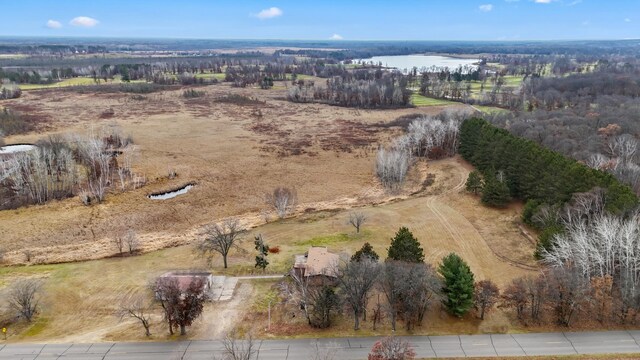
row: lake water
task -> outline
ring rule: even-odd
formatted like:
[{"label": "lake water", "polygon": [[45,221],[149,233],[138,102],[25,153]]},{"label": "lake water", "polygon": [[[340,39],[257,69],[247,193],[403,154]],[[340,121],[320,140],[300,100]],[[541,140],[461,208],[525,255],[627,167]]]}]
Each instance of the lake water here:
[{"label": "lake water", "polygon": [[479,59],[471,59],[455,58],[443,56],[427,55],[422,55],[419,54],[415,55],[382,56],[378,56],[366,59],[354,59],[353,63],[363,62],[369,64],[371,63],[376,64],[382,63],[382,65],[387,67],[396,68],[406,73],[407,71],[416,67],[418,70],[430,68],[448,68],[452,70],[461,66],[475,69],[480,61]]}]

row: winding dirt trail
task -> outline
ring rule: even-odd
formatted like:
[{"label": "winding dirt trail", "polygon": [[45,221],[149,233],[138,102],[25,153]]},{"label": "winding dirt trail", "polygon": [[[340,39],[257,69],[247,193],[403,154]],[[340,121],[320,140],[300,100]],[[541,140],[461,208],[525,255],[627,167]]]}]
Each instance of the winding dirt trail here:
[{"label": "winding dirt trail", "polygon": [[[447,254],[445,249],[452,249],[467,261],[478,279],[490,278],[498,283],[506,272],[535,271],[536,267],[510,259],[496,252],[473,224],[464,215],[454,208],[448,205],[449,200],[454,196],[458,196],[463,189],[469,172],[465,167],[458,165],[455,186],[438,195],[428,196],[425,201],[426,205],[426,211],[432,215],[444,229],[449,236],[434,238],[430,244],[441,250],[432,253],[430,257],[438,260]],[[482,207],[476,210],[482,212]]]}]

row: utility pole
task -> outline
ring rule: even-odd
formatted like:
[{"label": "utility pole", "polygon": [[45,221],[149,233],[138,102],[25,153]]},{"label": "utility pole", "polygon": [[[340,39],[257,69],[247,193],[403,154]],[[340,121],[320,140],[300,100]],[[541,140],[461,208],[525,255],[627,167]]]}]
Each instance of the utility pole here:
[{"label": "utility pole", "polygon": [[268,331],[270,331],[271,317],[271,301],[270,299],[268,306]]}]

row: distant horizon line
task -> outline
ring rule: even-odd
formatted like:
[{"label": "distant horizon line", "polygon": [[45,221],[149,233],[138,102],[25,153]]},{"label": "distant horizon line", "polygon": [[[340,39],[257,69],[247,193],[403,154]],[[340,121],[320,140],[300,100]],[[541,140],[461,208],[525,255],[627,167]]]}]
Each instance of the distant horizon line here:
[{"label": "distant horizon line", "polygon": [[209,38],[187,37],[133,37],[111,36],[104,36],[100,35],[92,36],[59,35],[55,36],[47,35],[0,35],[0,39],[45,39],[49,40],[62,39],[85,40],[167,40],[216,41],[270,41],[313,42],[323,41],[335,44],[353,42],[502,42],[506,43],[529,42],[576,42],[585,41],[592,42],[615,41],[635,41],[640,40],[640,37],[636,38],[600,38],[602,39],[590,38],[542,39],[437,39],[338,39],[332,39],[328,38],[322,39],[296,39],[274,38]]}]

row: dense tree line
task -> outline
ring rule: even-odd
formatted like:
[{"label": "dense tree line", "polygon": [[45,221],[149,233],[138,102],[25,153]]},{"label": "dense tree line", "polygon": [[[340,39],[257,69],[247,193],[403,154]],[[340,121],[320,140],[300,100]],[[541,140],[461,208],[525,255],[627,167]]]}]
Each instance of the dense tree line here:
[{"label": "dense tree line", "polygon": [[531,223],[531,218],[541,206],[563,204],[569,201],[574,194],[587,192],[598,186],[605,191],[606,209],[615,214],[625,214],[637,205],[638,199],[630,188],[622,184],[610,174],[586,166],[528,140],[511,135],[508,131],[493,126],[481,119],[469,119],[461,125],[459,153],[469,161],[487,178],[499,175],[508,189],[511,197],[528,202],[523,216],[526,222]]},{"label": "dense tree line", "polygon": [[[638,300],[638,283],[625,278],[626,274],[621,277],[600,272],[585,273],[585,268],[574,266],[570,263],[556,263],[557,258],[549,261],[554,265],[547,268],[538,276],[528,276],[515,279],[503,289],[498,305],[513,311],[518,319],[526,324],[539,324],[552,323],[567,327],[574,325],[580,319],[594,320],[601,324],[637,324],[640,313],[640,306]],[[580,244],[573,243],[572,247],[577,248]]]},{"label": "dense tree line", "polygon": [[619,179],[633,188],[636,193],[640,193],[640,168],[637,155],[640,117],[640,67],[637,60],[624,58],[616,60],[612,59],[599,59],[595,71],[556,78],[532,78],[525,82],[520,96],[523,106],[518,112],[495,114],[487,117],[493,124],[506,128],[513,134],[531,139],[551,149],[581,161],[594,168],[612,173]]},{"label": "dense tree line", "polygon": [[334,105],[351,107],[368,108],[403,107],[410,105],[410,93],[407,89],[407,79],[399,73],[384,73],[377,77],[375,73],[365,72],[356,72],[343,76],[336,76],[326,80],[326,86],[317,86],[312,82],[300,81],[288,90],[288,100],[295,102],[320,102]]}]

